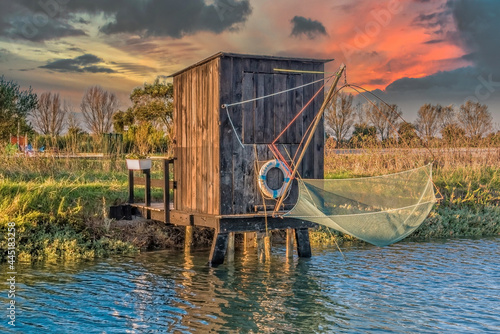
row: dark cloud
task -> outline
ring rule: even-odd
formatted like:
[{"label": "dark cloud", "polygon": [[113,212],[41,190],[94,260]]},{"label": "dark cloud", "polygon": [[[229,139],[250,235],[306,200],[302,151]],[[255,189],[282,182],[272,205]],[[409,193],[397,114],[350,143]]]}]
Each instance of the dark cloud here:
[{"label": "dark cloud", "polygon": [[29,20],[30,19],[25,17],[21,18],[17,17],[10,20],[10,27],[4,31],[4,35],[10,38],[17,39],[27,39],[35,42],[39,42],[47,40],[53,40],[65,37],[76,36],[85,36],[86,34],[83,30],[74,28],[67,23],[55,20],[49,21],[45,24],[38,27]]},{"label": "dark cloud", "polygon": [[290,21],[293,25],[292,31],[291,35],[297,37],[304,35],[308,37],[306,38],[313,39],[321,35],[328,35],[324,26],[320,21],[314,20],[300,16],[296,16]]},{"label": "dark cloud", "polygon": [[443,10],[445,11],[440,11],[428,14],[423,13],[414,18],[412,25],[425,28],[431,30],[435,34],[446,34],[446,28],[449,24],[450,16],[449,10]]},{"label": "dark cloud", "polygon": [[75,28],[72,24],[88,24],[89,20],[79,17],[79,14],[102,15],[110,21],[99,30],[106,34],[126,33],[137,34],[144,36],[168,36],[176,38],[202,31],[210,31],[216,33],[237,29],[241,23],[245,22],[252,11],[249,0],[215,0],[212,4],[208,4],[203,0],[148,0],[138,1],[134,0],[112,1],[90,0],[76,0],[66,1],[64,6],[55,1],[19,0],[15,2],[2,1],[0,5],[0,36],[18,39],[27,39],[38,42],[70,36],[86,35],[83,30]]},{"label": "dark cloud", "polygon": [[15,39],[25,39],[37,42],[48,40],[52,40],[70,36],[81,36],[86,34],[83,30],[75,28],[71,25],[62,17],[60,8],[55,1],[54,3],[59,7],[47,6],[45,5],[51,1],[44,2],[20,0],[21,1],[12,2],[3,1],[0,10],[0,36]]},{"label": "dark cloud", "polygon": [[432,39],[434,40],[430,40],[423,43],[424,44],[436,44],[444,42],[444,40],[442,39]]},{"label": "dark cloud", "polygon": [[98,65],[104,62],[103,59],[91,54],[85,54],[75,58],[63,59],[59,59],[39,67],[46,69],[59,72],[74,72],[105,73],[112,73],[117,72],[112,69]]},{"label": "dark cloud", "polygon": [[396,80],[386,87],[385,91],[388,93],[402,93],[406,91],[420,91],[433,90],[439,94],[452,89],[458,94],[464,93],[470,93],[470,83],[476,81],[479,74],[475,68],[471,67],[467,67],[465,68],[461,68],[451,71],[443,71],[421,78],[407,78],[407,77]]},{"label": "dark cloud", "polygon": [[451,39],[458,45],[469,52],[469,57],[481,71],[490,72],[500,75],[500,66],[498,66],[498,56],[500,53],[500,23],[500,1],[496,0],[469,1],[461,0],[459,1],[448,1],[447,6],[451,11],[456,25],[457,33],[451,35]]},{"label": "dark cloud", "polygon": [[86,20],[82,18],[78,18],[75,22],[75,23],[84,24],[86,25],[92,23],[88,20]]},{"label": "dark cloud", "polygon": [[98,73],[114,73],[117,71],[111,70],[113,69],[103,67],[95,66],[86,66],[88,67],[83,67],[82,70],[83,72]]},{"label": "dark cloud", "polygon": [[207,5],[204,0],[151,0],[142,2],[134,1],[128,6],[122,6],[115,12],[114,21],[102,27],[100,31],[107,34],[122,33],[132,33],[147,36],[168,36],[176,38],[202,31],[208,31],[216,33],[220,33],[226,30],[232,30],[237,28],[239,24],[246,21],[252,10],[248,0],[216,0],[213,4]]},{"label": "dark cloud", "polygon": [[83,51],[84,53],[84,50],[78,47],[71,47],[66,50],[71,51],[73,51],[82,53]]}]

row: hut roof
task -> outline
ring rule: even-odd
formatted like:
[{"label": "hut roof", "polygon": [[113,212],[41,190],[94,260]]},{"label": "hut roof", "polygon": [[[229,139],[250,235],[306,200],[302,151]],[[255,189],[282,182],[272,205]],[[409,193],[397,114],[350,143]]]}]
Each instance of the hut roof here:
[{"label": "hut roof", "polygon": [[285,60],[305,62],[314,63],[325,63],[335,60],[333,59],[316,59],[308,58],[288,57],[278,56],[256,55],[243,54],[224,52],[219,52],[215,54],[198,62],[183,69],[168,76],[170,77],[174,77],[184,72],[201,65],[219,57],[227,57],[250,58],[256,59],[277,60]]}]

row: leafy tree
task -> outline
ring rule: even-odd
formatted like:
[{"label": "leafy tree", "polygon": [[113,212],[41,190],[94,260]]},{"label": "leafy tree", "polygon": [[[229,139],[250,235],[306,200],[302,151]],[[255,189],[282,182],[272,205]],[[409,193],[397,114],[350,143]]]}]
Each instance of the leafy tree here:
[{"label": "leafy tree", "polygon": [[441,135],[444,142],[451,146],[459,146],[464,142],[465,134],[465,130],[458,125],[456,124],[450,124],[441,129]]},{"label": "leafy tree", "polygon": [[[126,112],[117,113],[114,119],[114,123],[118,130],[123,130],[124,126],[129,126],[128,132],[134,131],[134,134],[125,138],[133,138],[136,149],[143,153],[150,153],[144,152],[146,143],[151,150],[162,149],[168,147],[173,136],[173,85],[169,83],[161,82],[158,77],[152,84],[145,83],[143,87],[135,88],[131,93],[130,98],[133,104]],[[149,139],[144,139],[146,134]],[[154,138],[154,142],[150,141]]]},{"label": "leafy tree", "polygon": [[415,125],[414,125],[410,123],[402,122],[399,127],[398,129],[399,143],[401,144],[410,146],[410,147],[419,141],[419,138]]},{"label": "leafy tree", "polygon": [[47,92],[41,94],[39,98],[37,108],[33,110],[32,115],[34,122],[34,127],[41,133],[45,135],[57,136],[61,133],[68,110],[66,107],[61,105],[59,94]]},{"label": "leafy tree", "polygon": [[125,131],[125,127],[129,127],[133,125],[134,123],[134,117],[133,112],[131,108],[124,112],[120,110],[116,112],[113,116],[113,127],[116,132],[120,133],[124,133]]},{"label": "leafy tree", "polygon": [[494,132],[490,133],[486,138],[487,143],[489,143],[489,145],[492,145],[496,147],[499,147],[500,143],[500,131],[499,131],[495,133]]},{"label": "leafy tree", "polygon": [[480,139],[484,135],[488,134],[492,129],[492,117],[487,105],[477,102],[473,102],[469,100],[459,107],[459,112],[457,115],[457,119],[459,123],[464,130],[466,136],[472,139]]},{"label": "leafy tree", "polygon": [[131,93],[130,98],[133,104],[131,108],[135,119],[139,122],[145,121],[150,122],[154,125],[158,125],[159,121],[168,129],[172,127],[173,105],[173,85],[170,83],[160,82],[158,77],[152,84],[145,83],[143,87],[135,88]]},{"label": "leafy tree", "polygon": [[362,147],[367,144],[375,144],[377,141],[377,129],[373,126],[365,124],[354,124],[354,130],[352,134],[350,142],[351,142],[351,146],[358,147]]},{"label": "leafy tree", "polygon": [[27,121],[28,114],[37,106],[37,95],[33,93],[31,87],[25,90],[21,90],[20,86],[15,81],[7,81],[2,75],[0,78],[0,140],[6,141],[10,140],[9,135],[17,133],[18,129],[22,133],[30,132],[33,130]]},{"label": "leafy tree", "polygon": [[355,110],[352,104],[353,102],[353,98],[352,94],[341,93],[335,95],[333,102],[329,107],[325,115],[325,120],[326,124],[332,129],[334,138],[340,146],[346,139],[348,133],[353,125],[356,117]]},{"label": "leafy tree", "polygon": [[115,94],[105,91],[99,86],[93,86],[88,88],[83,97],[80,107],[86,124],[92,134],[100,136],[105,133],[109,133],[112,128],[112,118],[118,107],[118,100]]}]

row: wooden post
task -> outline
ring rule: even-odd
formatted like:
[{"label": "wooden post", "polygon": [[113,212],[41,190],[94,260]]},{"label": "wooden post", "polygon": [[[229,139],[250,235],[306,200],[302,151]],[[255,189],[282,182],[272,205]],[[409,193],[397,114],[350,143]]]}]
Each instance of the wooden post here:
[{"label": "wooden post", "polygon": [[210,262],[209,262],[211,266],[216,266],[223,263],[227,249],[228,239],[228,233],[219,233],[215,232],[214,239],[212,245],[210,257]]},{"label": "wooden post", "polygon": [[130,204],[134,203],[134,172],[133,170],[129,170],[129,175],[128,179],[129,185],[129,194],[128,203]]},{"label": "wooden post", "polygon": [[271,258],[271,232],[268,233],[270,234],[264,237],[264,241],[265,257],[266,261],[269,261]]},{"label": "wooden post", "polygon": [[311,250],[309,237],[308,228],[298,228],[300,229],[295,229],[295,233],[297,245],[297,250],[299,258],[300,257],[310,258],[311,256]]},{"label": "wooden post", "polygon": [[170,187],[169,172],[170,160],[165,159],[164,162],[163,166],[164,174],[164,188],[163,186],[164,192],[164,219],[165,223],[170,223]]},{"label": "wooden post", "polygon": [[265,245],[264,236],[265,236],[263,232],[257,232],[257,253],[259,262],[264,262],[266,259],[265,249]]},{"label": "wooden post", "polygon": [[151,210],[147,208],[151,206],[151,184],[150,169],[147,169],[142,172],[145,174],[145,197],[146,215],[146,219],[151,219]]},{"label": "wooden post", "polygon": [[294,244],[294,238],[293,240],[294,234],[292,233],[294,233],[293,229],[287,229],[286,232],[286,257],[289,258],[293,258]]},{"label": "wooden post", "polygon": [[235,232],[230,232],[228,236],[227,258],[227,261],[230,262],[234,262],[235,248]]},{"label": "wooden post", "polygon": [[189,253],[191,250],[191,248],[193,240],[193,231],[194,227],[192,226],[186,226],[185,229],[185,242],[184,246],[185,252]]},{"label": "wooden post", "polygon": [[244,246],[245,250],[248,248],[253,248],[255,247],[256,237],[256,233],[254,232],[245,232],[244,235]]}]

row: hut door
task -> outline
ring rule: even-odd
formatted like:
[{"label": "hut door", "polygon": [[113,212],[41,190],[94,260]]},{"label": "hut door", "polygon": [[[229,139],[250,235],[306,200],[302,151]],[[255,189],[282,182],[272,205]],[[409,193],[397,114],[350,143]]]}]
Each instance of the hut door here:
[{"label": "hut door", "polygon": [[[267,98],[248,103],[242,105],[242,139],[244,144],[269,144],[277,137],[293,118],[302,107],[303,99],[303,88],[289,92],[280,94]],[[242,101],[246,100],[261,97],[302,85],[302,75],[292,74],[285,74],[245,72],[243,76],[242,89]],[[278,142],[284,144],[294,144],[299,142],[302,137],[302,119],[300,119],[282,136]]]}]

